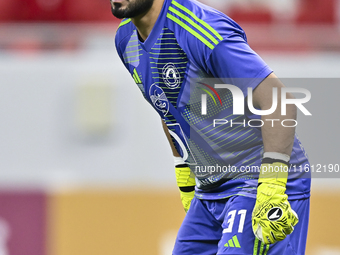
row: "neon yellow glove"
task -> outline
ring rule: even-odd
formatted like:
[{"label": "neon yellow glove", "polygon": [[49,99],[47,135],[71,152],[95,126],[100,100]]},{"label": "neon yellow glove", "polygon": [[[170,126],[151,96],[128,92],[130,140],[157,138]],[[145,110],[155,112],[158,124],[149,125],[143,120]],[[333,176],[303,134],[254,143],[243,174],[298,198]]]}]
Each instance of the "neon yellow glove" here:
[{"label": "neon yellow glove", "polygon": [[191,201],[193,199],[195,192],[195,179],[189,167],[185,164],[182,164],[175,167],[176,176],[177,184],[180,190],[180,194],[182,203],[185,211],[186,212],[188,211],[190,207]]},{"label": "neon yellow glove", "polygon": [[252,226],[254,234],[258,239],[266,244],[272,244],[282,240],[294,230],[294,226],[298,223],[298,217],[294,210],[291,207],[288,201],[288,197],[285,193],[288,174],[288,163],[283,163],[283,161],[270,159],[271,158],[265,158],[262,162],[257,191],[256,203],[252,213]]}]

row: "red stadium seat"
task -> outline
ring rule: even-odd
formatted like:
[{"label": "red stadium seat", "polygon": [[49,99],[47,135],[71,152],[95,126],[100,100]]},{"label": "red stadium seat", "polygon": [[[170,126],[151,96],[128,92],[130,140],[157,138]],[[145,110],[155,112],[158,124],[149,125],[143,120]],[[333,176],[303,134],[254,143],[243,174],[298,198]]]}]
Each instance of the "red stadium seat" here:
[{"label": "red stadium seat", "polygon": [[[24,21],[39,22],[101,22],[117,20],[111,14],[109,0],[20,0],[0,0],[0,22],[26,22]],[[322,23],[335,24],[336,20],[336,0],[295,0],[300,2],[300,8],[296,20],[297,23]],[[265,23],[269,23],[273,22],[273,15],[271,10],[256,3],[254,3],[246,8],[242,8],[238,6],[232,7],[225,12],[238,22]]]},{"label": "red stadium seat", "polygon": [[39,22],[60,22],[64,21],[69,22],[88,22],[99,21],[97,22],[118,20],[112,16],[110,9],[110,2],[107,0],[48,0],[0,0],[0,6],[1,10],[0,15],[0,22],[15,21],[22,22],[26,21]]},{"label": "red stadium seat", "polygon": [[300,5],[300,10],[297,19],[297,23],[335,23],[336,21],[336,4],[335,0],[300,0],[301,4]]},{"label": "red stadium seat", "polygon": [[239,7],[233,7],[226,12],[230,17],[238,22],[244,22],[255,23],[253,22],[260,23],[269,23],[273,21],[273,17],[271,11],[268,9],[259,8],[255,6],[253,8],[245,9],[243,9]]}]

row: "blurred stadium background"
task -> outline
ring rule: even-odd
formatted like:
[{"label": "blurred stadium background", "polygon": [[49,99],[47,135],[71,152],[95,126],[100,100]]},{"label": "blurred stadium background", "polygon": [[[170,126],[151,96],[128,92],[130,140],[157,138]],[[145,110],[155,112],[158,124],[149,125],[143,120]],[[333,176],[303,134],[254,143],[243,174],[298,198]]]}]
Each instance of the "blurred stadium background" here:
[{"label": "blurred stadium background", "polygon": [[[111,16],[109,0],[0,0],[0,140],[0,255],[91,255],[134,254],[163,255],[170,254],[176,233],[184,216],[176,186],[171,153],[161,129],[161,123],[156,113],[144,101],[128,73],[121,64],[115,51],[113,40],[119,20]],[[340,0],[201,0],[227,14],[240,23],[247,33],[249,43],[267,62],[280,78],[340,78]],[[335,86],[327,90],[321,85],[311,87],[312,101],[308,104],[314,117],[301,119],[298,131],[313,164],[339,163],[339,103],[336,97],[340,91],[339,87]],[[340,226],[337,214],[340,209],[340,196],[339,179],[314,179],[313,180],[310,227],[307,255],[340,255],[339,232]],[[334,109],[333,118],[319,110]]]}]

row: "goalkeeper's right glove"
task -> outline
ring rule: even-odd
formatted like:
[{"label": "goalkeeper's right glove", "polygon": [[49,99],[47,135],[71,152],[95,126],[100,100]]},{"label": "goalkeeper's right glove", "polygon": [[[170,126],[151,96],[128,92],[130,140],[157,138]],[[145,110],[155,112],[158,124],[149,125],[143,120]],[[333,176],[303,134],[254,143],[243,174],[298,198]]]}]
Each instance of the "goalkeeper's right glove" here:
[{"label": "goalkeeper's right glove", "polygon": [[272,244],[282,240],[294,230],[294,226],[298,223],[298,217],[295,211],[291,207],[288,201],[288,197],[285,193],[288,174],[288,162],[286,162],[269,158],[264,158],[262,162],[257,191],[256,203],[252,215],[252,226],[255,236],[260,240],[266,244]]},{"label": "goalkeeper's right glove", "polygon": [[195,191],[195,180],[194,176],[189,167],[187,164],[180,164],[175,166],[175,168],[177,184],[180,190],[180,194],[182,203],[185,211],[186,212],[188,211],[190,207],[191,201],[194,197]]}]

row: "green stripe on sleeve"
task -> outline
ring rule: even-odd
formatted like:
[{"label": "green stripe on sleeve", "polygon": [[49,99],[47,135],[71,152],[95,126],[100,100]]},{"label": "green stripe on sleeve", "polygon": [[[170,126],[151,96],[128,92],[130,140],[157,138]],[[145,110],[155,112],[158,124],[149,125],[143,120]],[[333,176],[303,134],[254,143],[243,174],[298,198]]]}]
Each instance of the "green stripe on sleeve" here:
[{"label": "green stripe on sleeve", "polygon": [[202,20],[198,18],[195,14],[185,7],[177,2],[173,0],[171,3],[180,9],[187,13],[193,18],[204,26],[218,38],[218,39],[223,40],[222,36],[214,29],[208,24]]},{"label": "green stripe on sleeve", "polygon": [[136,76],[138,83],[142,83],[138,75],[136,75]]},{"label": "green stripe on sleeve", "polygon": [[177,15],[186,21],[198,30],[213,42],[217,45],[218,43],[218,41],[210,34],[200,26],[191,19],[185,15],[175,9],[170,6],[169,9],[169,10]]},{"label": "green stripe on sleeve", "polygon": [[136,79],[138,83],[142,83],[137,72],[135,68],[134,67],[134,72]]},{"label": "green stripe on sleeve", "polygon": [[133,70],[134,75],[137,76],[138,76],[136,69],[135,67]]},{"label": "green stripe on sleeve", "polygon": [[167,17],[176,23],[181,26],[201,41],[207,46],[211,49],[214,49],[214,46],[199,34],[187,25],[169,13],[167,13]]},{"label": "green stripe on sleeve", "polygon": [[139,83],[138,82],[136,78],[134,72],[133,75],[132,75],[135,82],[135,83]]}]

